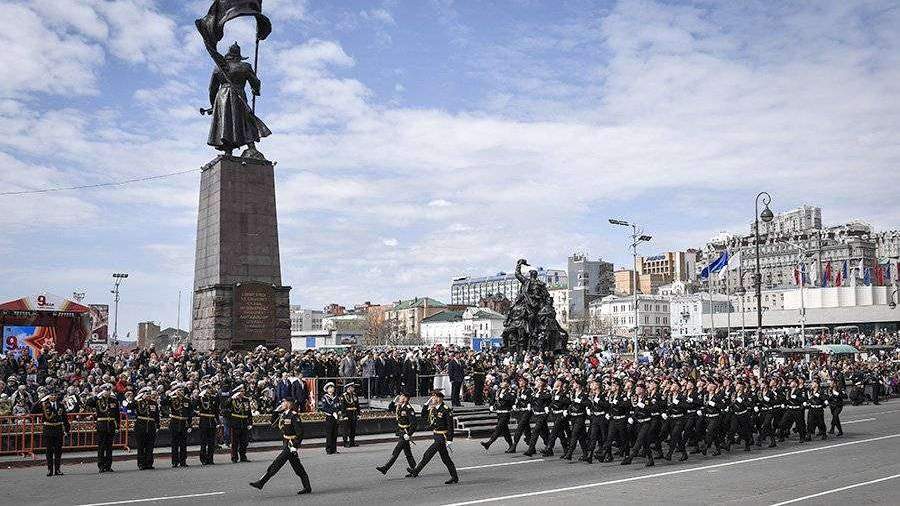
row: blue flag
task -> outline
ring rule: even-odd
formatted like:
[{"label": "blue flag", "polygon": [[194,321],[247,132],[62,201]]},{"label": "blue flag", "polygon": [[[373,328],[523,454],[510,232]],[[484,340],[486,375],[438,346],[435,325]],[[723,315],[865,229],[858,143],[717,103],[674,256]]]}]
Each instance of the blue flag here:
[{"label": "blue flag", "polygon": [[716,260],[712,262],[706,267],[702,270],[700,275],[701,279],[707,279],[711,273],[715,273],[721,271],[728,263],[730,257],[729,252],[725,249]]}]

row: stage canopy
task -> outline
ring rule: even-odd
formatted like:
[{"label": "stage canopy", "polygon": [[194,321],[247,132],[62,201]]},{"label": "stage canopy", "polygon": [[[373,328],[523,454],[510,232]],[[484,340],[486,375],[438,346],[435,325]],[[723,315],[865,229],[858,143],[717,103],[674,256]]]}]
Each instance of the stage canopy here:
[{"label": "stage canopy", "polygon": [[83,348],[90,332],[90,308],[70,300],[48,293],[41,293],[20,298],[0,304],[0,326],[2,330],[3,341],[2,352],[15,354],[26,353],[37,359],[45,349],[54,349],[61,352]]}]

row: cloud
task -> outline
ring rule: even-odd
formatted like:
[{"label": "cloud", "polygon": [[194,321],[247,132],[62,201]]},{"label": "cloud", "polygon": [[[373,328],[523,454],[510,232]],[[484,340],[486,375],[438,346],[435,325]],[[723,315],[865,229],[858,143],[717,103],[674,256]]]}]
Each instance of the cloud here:
[{"label": "cloud", "polygon": [[372,9],[360,11],[360,17],[365,20],[369,21],[373,21],[389,25],[395,25],[396,23],[393,17],[389,11],[383,8],[378,8],[376,9]]}]

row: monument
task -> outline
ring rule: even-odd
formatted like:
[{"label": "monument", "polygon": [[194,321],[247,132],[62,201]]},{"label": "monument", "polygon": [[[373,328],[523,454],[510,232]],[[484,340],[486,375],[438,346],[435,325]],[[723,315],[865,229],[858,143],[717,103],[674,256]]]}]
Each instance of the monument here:
[{"label": "monument", "polygon": [[566,351],[569,336],[557,321],[552,298],[545,284],[537,278],[537,271],[530,271],[528,278],[521,273],[522,266],[528,266],[526,259],[519,259],[515,269],[516,277],[520,283],[519,293],[506,318],[502,335],[504,349],[514,352],[522,352],[526,351],[562,353]]},{"label": "monument", "polygon": [[[260,42],[271,33],[271,24],[261,11],[261,2],[257,0],[215,0],[205,17],[195,23],[215,66],[209,86],[210,108],[201,108],[201,114],[210,114],[212,120],[207,143],[223,153],[203,167],[201,175],[196,249],[192,319],[192,343],[195,348],[208,351],[245,350],[260,346],[289,348],[290,342],[289,286],[281,285],[281,276],[274,180],[274,164],[256,149],[256,143],[272,132],[255,114],[256,96],[260,95],[261,81],[256,77],[258,57],[252,66],[246,62],[237,43],[232,44],[225,55],[218,53],[217,44],[222,38],[225,23],[237,17],[252,16],[257,20],[256,56]],[[248,104],[245,88],[249,83],[253,96],[252,104]],[[233,151],[247,146],[239,156],[234,156]]]}]

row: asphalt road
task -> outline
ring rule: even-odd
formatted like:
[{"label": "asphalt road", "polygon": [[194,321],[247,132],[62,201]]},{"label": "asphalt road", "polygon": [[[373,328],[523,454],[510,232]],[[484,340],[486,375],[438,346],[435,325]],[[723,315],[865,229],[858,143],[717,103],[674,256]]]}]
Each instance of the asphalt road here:
[{"label": "asphalt road", "polygon": [[[448,487],[443,483],[449,476],[437,456],[417,479],[406,479],[402,457],[385,478],[373,468],[388,458],[392,444],[372,444],[342,451],[339,455],[327,456],[319,449],[304,451],[303,460],[315,490],[311,496],[295,496],[300,483],[287,464],[261,493],[246,484],[261,475],[276,453],[251,453],[252,463],[238,464],[223,463],[211,468],[201,468],[193,458],[188,469],[169,469],[167,460],[158,460],[156,471],[137,472],[134,461],[115,463],[115,474],[98,475],[94,464],[64,466],[65,477],[47,478],[43,467],[2,470],[0,476],[2,504],[14,505],[88,505],[117,504],[210,505],[255,503],[282,504],[301,502],[318,505],[379,504],[544,504],[548,501],[562,501],[566,504],[711,504],[756,504],[773,505],[793,501],[804,504],[900,504],[900,402],[894,401],[883,404],[844,408],[844,437],[806,443],[785,442],[776,449],[733,450],[719,457],[692,455],[688,463],[657,461],[657,467],[645,468],[640,458],[632,465],[567,463],[556,458],[540,459],[505,455],[502,440],[485,456],[476,440],[456,440],[453,454],[462,482]],[[428,441],[420,441],[412,448],[417,459],[426,448]]]}]

